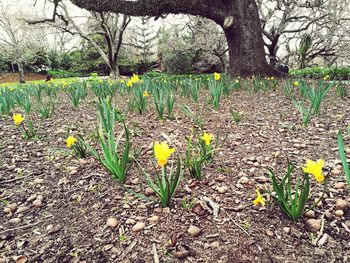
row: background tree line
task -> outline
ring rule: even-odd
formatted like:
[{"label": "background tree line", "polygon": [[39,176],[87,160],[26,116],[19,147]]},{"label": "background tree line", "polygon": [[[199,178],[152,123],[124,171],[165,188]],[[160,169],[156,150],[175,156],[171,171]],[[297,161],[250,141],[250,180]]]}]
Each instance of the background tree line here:
[{"label": "background tree line", "polygon": [[[201,16],[183,15],[180,23],[159,23],[155,26],[154,19],[148,16],[132,17],[107,11],[101,12],[79,10],[80,16],[76,15],[77,6],[72,9],[71,1],[58,1],[54,20],[47,14],[33,18],[31,14],[19,13],[14,9],[4,5],[0,6],[0,71],[5,72],[17,71],[63,70],[85,72],[98,72],[116,78],[120,73],[143,72],[154,69],[166,71],[170,73],[202,73],[227,70],[229,66],[228,47],[224,30],[213,21]],[[348,16],[349,10],[349,0],[300,1],[288,0],[257,0],[256,4],[259,12],[265,52],[268,63],[274,68],[281,64],[296,68],[323,64],[328,66],[349,64],[349,52],[350,29]],[[307,36],[310,41],[306,50],[301,41]],[[49,43],[53,36],[55,45]],[[73,38],[77,42],[72,46]]]}]

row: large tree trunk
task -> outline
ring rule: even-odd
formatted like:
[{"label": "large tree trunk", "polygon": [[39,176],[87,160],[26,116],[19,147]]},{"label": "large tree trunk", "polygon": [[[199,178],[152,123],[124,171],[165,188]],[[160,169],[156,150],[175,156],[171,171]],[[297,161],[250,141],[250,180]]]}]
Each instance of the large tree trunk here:
[{"label": "large tree trunk", "polygon": [[18,64],[19,78],[19,82],[21,83],[25,83],[25,78],[24,69],[22,63],[18,63],[17,66]]},{"label": "large tree trunk", "polygon": [[268,64],[265,56],[261,25],[257,5],[255,0],[195,0],[135,0],[131,1],[125,0],[70,0],[75,4],[89,10],[114,12],[134,16],[150,16],[161,17],[166,14],[189,14],[202,16],[211,19],[223,27],[227,40],[229,50],[230,62],[228,74],[232,76],[250,76],[254,75],[267,76],[285,76],[285,74],[281,73],[274,69]]},{"label": "large tree trunk", "polygon": [[225,22],[224,26],[223,26],[226,37],[229,50],[229,58],[230,66],[227,72],[232,76],[250,76],[254,75],[265,76],[282,76],[282,74],[270,66],[267,62],[265,55],[264,46],[261,27],[257,8],[255,0],[237,0],[233,7],[232,13],[236,15],[231,26],[227,26]]}]

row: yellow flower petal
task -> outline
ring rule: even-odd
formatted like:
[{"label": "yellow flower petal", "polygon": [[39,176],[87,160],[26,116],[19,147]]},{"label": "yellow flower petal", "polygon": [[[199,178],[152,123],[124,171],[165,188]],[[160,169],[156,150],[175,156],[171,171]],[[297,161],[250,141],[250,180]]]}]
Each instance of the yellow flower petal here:
[{"label": "yellow flower petal", "polygon": [[321,159],[316,162],[312,160],[308,160],[307,159],[306,164],[303,168],[303,170],[305,173],[313,175],[315,177],[316,181],[320,183],[324,181],[324,179],[325,179],[323,174],[322,171],[324,164],[324,160]]},{"label": "yellow flower petal", "polygon": [[217,81],[221,79],[221,74],[220,73],[216,73],[215,71],[214,75],[214,79]]},{"label": "yellow flower petal", "polygon": [[67,148],[71,148],[71,146],[75,144],[76,140],[77,139],[73,136],[69,136],[66,140],[66,144]]},{"label": "yellow flower petal", "polygon": [[256,189],[256,192],[257,196],[255,200],[254,198],[253,204],[256,206],[260,205],[265,206],[265,200],[260,193],[258,189]]},{"label": "yellow flower petal", "polygon": [[154,152],[155,156],[158,161],[158,165],[162,167],[167,164],[167,161],[168,159],[175,150],[174,148],[169,148],[168,144],[165,142],[160,143],[156,142],[155,141],[154,148]]},{"label": "yellow flower petal", "polygon": [[204,133],[200,138],[204,141],[207,146],[209,146],[212,140],[213,140],[213,136],[212,134]]},{"label": "yellow flower petal", "polygon": [[14,124],[18,126],[19,125],[24,121],[24,117],[20,114],[14,114],[13,117]]}]

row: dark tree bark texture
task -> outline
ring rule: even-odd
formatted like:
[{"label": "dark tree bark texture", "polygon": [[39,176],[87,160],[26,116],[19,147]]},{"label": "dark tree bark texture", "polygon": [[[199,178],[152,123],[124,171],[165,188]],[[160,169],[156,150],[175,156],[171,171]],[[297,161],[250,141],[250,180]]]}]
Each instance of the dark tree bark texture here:
[{"label": "dark tree bark texture", "polygon": [[21,83],[25,83],[26,81],[25,82],[25,77],[24,68],[22,63],[18,63],[17,65],[18,65],[19,78],[19,82]]},{"label": "dark tree bark texture", "polygon": [[134,1],[118,0],[70,0],[75,4],[83,8],[94,11],[107,11],[134,16],[150,16],[159,17],[165,14],[187,14],[203,16],[214,21],[223,28],[227,39],[230,61],[228,72],[230,76],[250,76],[254,75],[267,76],[282,76],[282,74],[273,68],[267,63],[264,50],[264,45],[262,36],[262,32],[258,10],[255,0],[155,0],[138,0]]}]

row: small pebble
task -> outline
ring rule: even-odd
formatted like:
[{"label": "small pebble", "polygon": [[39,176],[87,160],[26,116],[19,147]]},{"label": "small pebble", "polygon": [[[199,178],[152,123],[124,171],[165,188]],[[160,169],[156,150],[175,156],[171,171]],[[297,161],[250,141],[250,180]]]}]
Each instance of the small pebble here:
[{"label": "small pebble", "polygon": [[191,236],[195,237],[199,235],[202,231],[199,227],[192,225],[191,225],[187,231]]},{"label": "small pebble", "polygon": [[305,217],[310,219],[311,218],[315,218],[315,212],[311,210],[310,210],[305,213],[304,214]]},{"label": "small pebble", "polygon": [[32,204],[37,207],[40,207],[42,205],[42,201],[37,199],[35,200],[34,200]]},{"label": "small pebble", "polygon": [[17,204],[16,203],[12,203],[8,205],[7,208],[8,208],[12,211],[10,212],[15,212],[17,208]]},{"label": "small pebble", "polygon": [[215,241],[211,243],[210,246],[210,247],[214,249],[218,249],[220,246],[220,242],[219,241]]},{"label": "small pebble", "polygon": [[111,217],[109,218],[108,218],[107,222],[107,226],[111,228],[115,228],[118,224],[118,220],[115,218]]},{"label": "small pebble", "polygon": [[158,221],[159,219],[159,217],[155,215],[151,217],[146,220],[150,222],[150,223],[154,223]]},{"label": "small pebble", "polygon": [[33,182],[36,186],[38,184],[42,184],[44,181],[44,179],[36,178],[36,180],[35,178]]},{"label": "small pebble", "polygon": [[273,231],[272,231],[268,229],[267,228],[266,233],[267,235],[271,237],[275,235],[274,234]]},{"label": "small pebble", "polygon": [[145,227],[145,223],[143,222],[139,222],[132,227],[132,231],[136,233],[142,231]]},{"label": "small pebble", "polygon": [[283,227],[283,229],[286,234],[290,234],[291,232],[291,228],[289,227]]},{"label": "small pebble", "polygon": [[333,219],[333,214],[331,212],[327,211],[326,210],[325,215],[326,219],[331,220]]},{"label": "small pebble", "polygon": [[148,196],[154,195],[155,193],[152,188],[148,187],[145,189],[145,195]]},{"label": "small pebble", "polygon": [[320,230],[321,226],[321,220],[312,219],[308,219],[306,222],[306,225],[309,230],[313,232],[318,232]]},{"label": "small pebble", "polygon": [[348,209],[350,204],[348,204],[350,203],[342,199],[338,199],[336,203],[335,209],[338,210],[342,210],[344,211]]},{"label": "small pebble", "polygon": [[339,182],[335,184],[334,187],[336,189],[340,189],[344,188],[346,184],[343,182]]},{"label": "small pebble", "polygon": [[13,218],[9,220],[10,225],[11,224],[18,225],[21,221],[21,219],[19,218]]},{"label": "small pebble", "polygon": [[31,202],[37,198],[37,194],[32,194],[31,196],[27,198],[27,202]]},{"label": "small pebble", "polygon": [[218,192],[222,194],[227,192],[228,188],[229,187],[223,186],[221,187],[219,187],[217,188]]},{"label": "small pebble", "polygon": [[29,208],[25,206],[20,206],[19,208],[18,206],[17,213],[22,213],[27,211],[28,209],[29,211]]},{"label": "small pebble", "polygon": [[335,214],[337,217],[342,217],[344,215],[344,211],[342,210],[337,210],[336,209]]}]

